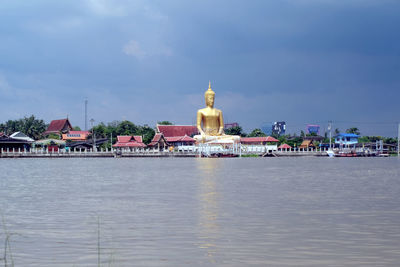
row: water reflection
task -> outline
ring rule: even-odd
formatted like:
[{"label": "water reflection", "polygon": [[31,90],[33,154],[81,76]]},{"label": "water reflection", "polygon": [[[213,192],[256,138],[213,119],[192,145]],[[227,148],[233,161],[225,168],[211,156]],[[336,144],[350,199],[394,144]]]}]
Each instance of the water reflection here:
[{"label": "water reflection", "polygon": [[218,224],[219,208],[219,199],[221,198],[220,193],[216,188],[218,176],[216,174],[221,167],[222,161],[217,159],[200,159],[196,161],[200,176],[199,185],[199,193],[198,197],[199,203],[199,220],[198,224],[199,232],[199,238],[200,242],[199,247],[206,250],[208,257],[211,262],[215,262],[215,258],[214,258],[218,248],[216,242],[220,235],[220,225]]}]

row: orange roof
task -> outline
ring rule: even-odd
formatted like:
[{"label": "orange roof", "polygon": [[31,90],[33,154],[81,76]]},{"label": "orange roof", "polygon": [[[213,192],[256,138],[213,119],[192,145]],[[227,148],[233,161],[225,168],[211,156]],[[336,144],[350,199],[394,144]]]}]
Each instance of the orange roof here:
[{"label": "orange roof", "polygon": [[303,140],[302,144],[298,147],[301,148],[303,148],[314,147],[314,143],[313,145],[312,140]]},{"label": "orange roof", "polygon": [[80,140],[86,140],[88,135],[91,133],[88,131],[69,131],[68,133],[64,134],[62,134],[62,140],[75,140],[73,141]]}]

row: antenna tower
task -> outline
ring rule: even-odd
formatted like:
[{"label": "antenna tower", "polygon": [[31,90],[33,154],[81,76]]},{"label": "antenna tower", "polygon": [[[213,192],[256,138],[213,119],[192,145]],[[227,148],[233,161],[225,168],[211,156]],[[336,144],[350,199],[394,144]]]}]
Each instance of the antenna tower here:
[{"label": "antenna tower", "polygon": [[87,107],[88,101],[89,100],[85,99],[85,131],[87,131]]}]

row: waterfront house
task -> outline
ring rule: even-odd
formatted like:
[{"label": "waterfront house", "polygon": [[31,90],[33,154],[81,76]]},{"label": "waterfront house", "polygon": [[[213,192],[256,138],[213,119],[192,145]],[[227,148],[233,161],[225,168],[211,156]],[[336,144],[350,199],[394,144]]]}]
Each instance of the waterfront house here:
[{"label": "waterfront house", "polygon": [[335,144],[341,146],[349,147],[350,146],[355,146],[358,142],[359,135],[350,133],[339,133],[338,135],[334,136],[335,140]]},{"label": "waterfront house", "polygon": [[142,136],[117,136],[117,141],[112,147],[120,149],[132,151],[137,149],[141,149],[146,147],[142,140]]},{"label": "waterfront house", "polygon": [[316,135],[311,135],[309,136],[305,136],[303,139],[303,141],[299,147],[300,149],[304,149],[313,148],[317,147],[319,142],[323,141],[324,137]]},{"label": "waterfront house", "polygon": [[293,148],[289,145],[285,143],[283,144],[281,144],[278,148],[278,150],[283,151],[288,151],[292,149]]},{"label": "waterfront house", "polygon": [[0,153],[8,150],[9,151],[25,151],[29,150],[32,142],[25,140],[13,138],[4,134],[0,136]]},{"label": "waterfront house", "polygon": [[44,139],[33,142],[33,145],[35,149],[41,149],[45,151],[52,152],[58,152],[60,148],[61,149],[65,148],[66,142],[62,140],[54,139]]},{"label": "waterfront house", "polygon": [[240,144],[251,145],[258,145],[277,144],[278,140],[270,136],[266,136],[268,137],[241,137],[240,142],[242,143]]},{"label": "waterfront house", "polygon": [[35,141],[35,140],[31,138],[25,134],[21,132],[18,131],[18,132],[13,133],[10,137],[15,139],[24,140],[31,143]]},{"label": "waterfront house", "polygon": [[101,145],[108,142],[110,140],[107,138],[98,138],[94,139],[88,139],[80,141],[67,142],[66,146],[67,148],[68,149],[72,151],[75,150],[86,150],[93,149],[93,144],[94,142],[94,146],[98,149],[100,145]]},{"label": "waterfront house", "polygon": [[268,137],[241,137],[240,141],[242,149],[243,149],[248,152],[252,152],[256,153],[261,152],[267,152],[271,153],[273,151],[277,151],[277,145],[279,141],[271,136],[266,136]]},{"label": "waterfront house", "polygon": [[71,124],[68,119],[68,118],[64,119],[56,120],[51,121],[47,129],[44,133],[44,135],[48,135],[52,133],[60,135],[58,134],[66,133],[72,130],[73,130],[73,128]]},{"label": "waterfront house", "polygon": [[315,146],[313,142],[313,140],[303,140],[300,146],[298,147],[301,149],[315,148]]}]

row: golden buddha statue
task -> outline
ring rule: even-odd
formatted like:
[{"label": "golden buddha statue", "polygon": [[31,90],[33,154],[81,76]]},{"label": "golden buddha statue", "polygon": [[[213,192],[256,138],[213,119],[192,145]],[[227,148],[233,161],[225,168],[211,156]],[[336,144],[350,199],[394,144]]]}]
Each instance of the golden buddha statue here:
[{"label": "golden buddha statue", "polygon": [[211,83],[209,83],[209,87],[205,94],[206,108],[198,110],[197,115],[197,127],[201,135],[194,136],[194,139],[199,143],[216,142],[221,141],[221,143],[231,143],[240,141],[240,136],[225,135],[224,130],[224,125],[222,111],[218,109],[214,108],[215,92],[211,88]]}]

